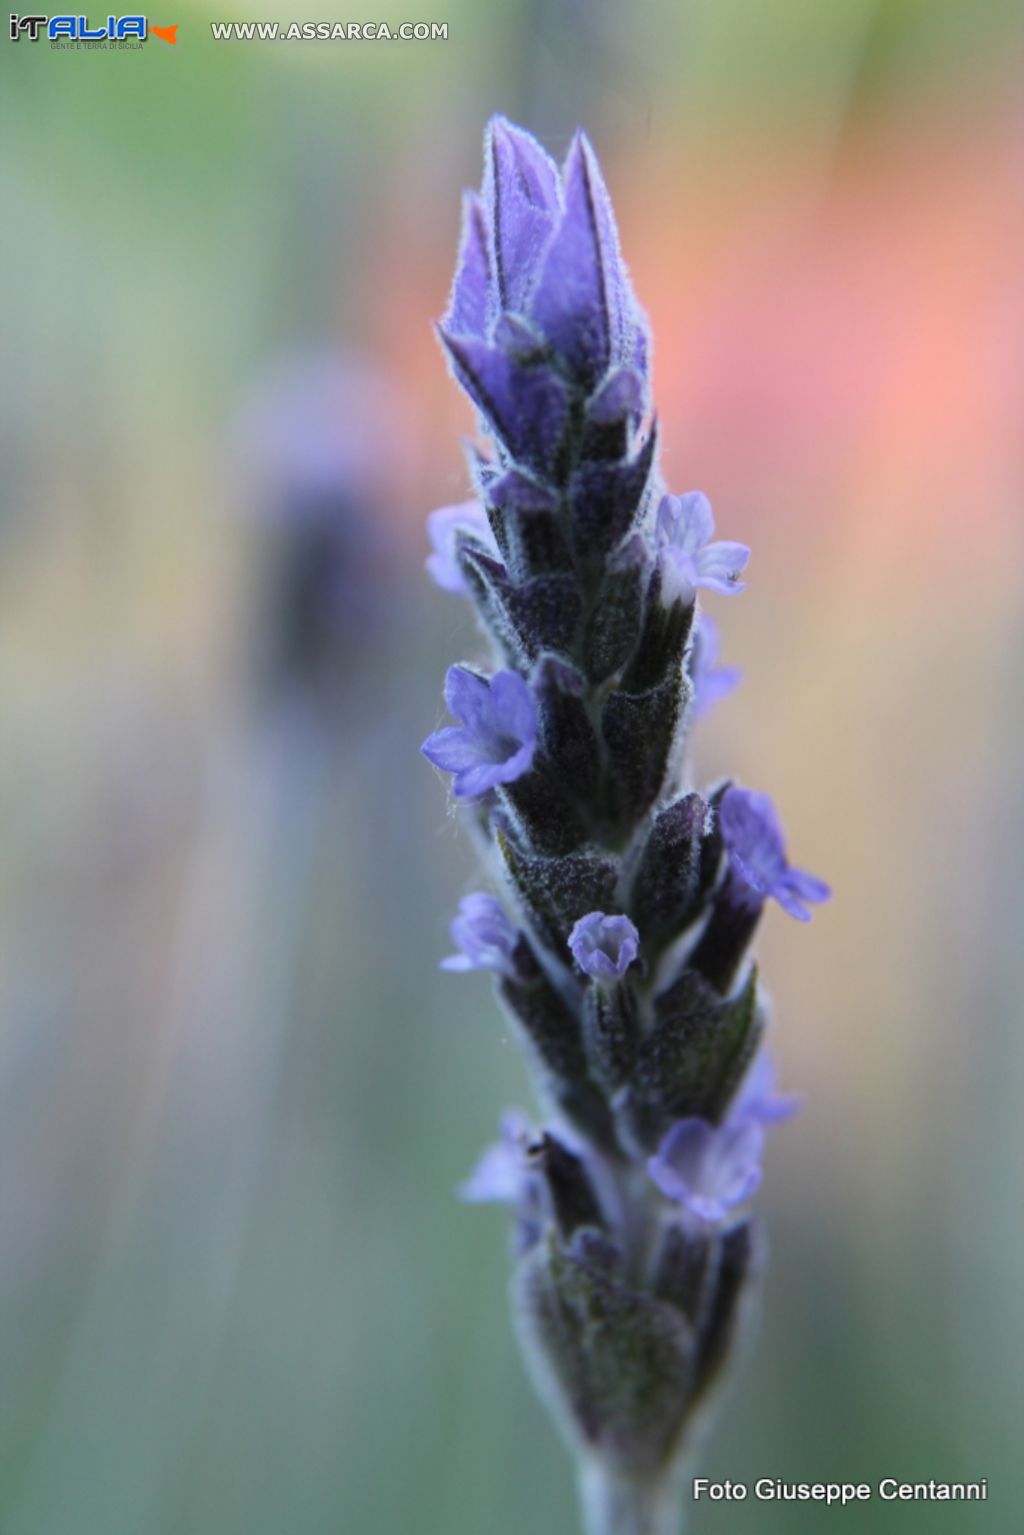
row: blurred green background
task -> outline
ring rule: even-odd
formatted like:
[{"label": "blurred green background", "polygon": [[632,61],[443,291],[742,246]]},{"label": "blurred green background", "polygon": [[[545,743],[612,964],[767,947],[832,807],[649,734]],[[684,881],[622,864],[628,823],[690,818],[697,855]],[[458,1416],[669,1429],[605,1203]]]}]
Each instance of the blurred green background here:
[{"label": "blurred green background", "polygon": [[[749,592],[714,612],[747,684],[702,728],[697,764],[706,777],[728,770],[779,798],[795,858],[832,880],[837,897],[807,931],[773,913],[761,941],[786,1085],[805,1094],[805,1113],[773,1143],[763,1204],[774,1247],[760,1339],[723,1417],[705,1469],[735,1479],[989,1479],[987,1505],[861,1504],[842,1513],[754,1503],[697,1508],[693,1531],[786,1535],[834,1520],[853,1535],[1008,1535],[1024,1526],[1021,942],[1024,316],[1020,6],[996,0],[660,0],[636,9],[602,0],[447,1],[431,14],[363,0],[357,15],[315,0],[286,18],[267,0],[224,0],[223,10],[175,9],[179,43],[117,54],[0,43],[4,362],[0,550],[0,1527],[6,1535],[554,1535],[575,1528],[571,1469],[524,1380],[506,1320],[504,1219],[452,1197],[506,1103],[531,1101],[485,978],[439,975],[448,915],[475,875],[417,744],[439,719],[442,668],[478,645],[469,619],[423,577],[425,513],[466,493],[458,438],[473,427],[431,337],[454,259],[461,185],[478,181],[480,129],[494,109],[526,122],[559,155],[582,121],[604,161],[639,295],[651,313],[668,481],[712,495],[722,533],[754,546]],[[446,43],[213,43],[210,19],[447,20]]]}]

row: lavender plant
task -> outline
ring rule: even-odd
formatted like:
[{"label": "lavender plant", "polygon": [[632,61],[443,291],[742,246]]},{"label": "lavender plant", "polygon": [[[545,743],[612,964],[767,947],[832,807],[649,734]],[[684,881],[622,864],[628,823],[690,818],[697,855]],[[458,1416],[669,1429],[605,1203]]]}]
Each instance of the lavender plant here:
[{"label": "lavender plant", "polygon": [[458,267],[440,336],[455,377],[475,405],[488,450],[469,449],[474,499],[431,515],[429,572],[443,589],[472,601],[492,654],[450,668],[444,693],[454,723],[431,734],[421,750],[446,775],[476,839],[493,893],[468,894],[454,919],[448,970],[488,970],[534,1064],[546,1126],[512,1112],[462,1190],[467,1199],[504,1201],[514,1213],[513,1311],[532,1376],[579,1459],[584,1519],[589,1535],[665,1535],[678,1529],[681,1470],[744,1326],[759,1266],[759,1242],[746,1206],[759,1185],[764,1130],[794,1108],[775,1092],[765,1041],[766,1010],[748,951],[767,898],[801,921],[829,890],[790,862],[771,800],[727,781],[700,793],[687,782],[685,753],[689,723],[739,681],[734,669],[717,665],[717,631],[697,607],[698,593],[737,594],[749,550],[714,538],[713,512],[703,494],[668,495],[658,473],[647,325],[632,293],[606,188],[589,141],[578,132],[560,170],[530,134],[497,117],[486,130],[483,192],[466,194]]}]

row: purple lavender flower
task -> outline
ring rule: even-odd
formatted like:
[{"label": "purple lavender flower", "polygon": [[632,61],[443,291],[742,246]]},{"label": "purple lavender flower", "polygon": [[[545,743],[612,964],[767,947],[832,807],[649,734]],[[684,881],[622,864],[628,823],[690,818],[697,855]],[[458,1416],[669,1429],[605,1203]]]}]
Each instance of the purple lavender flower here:
[{"label": "purple lavender flower", "polygon": [[760,1184],[764,1132],[754,1118],[744,1115],[730,1118],[717,1127],[700,1118],[687,1118],[676,1122],[664,1137],[655,1156],[647,1160],[648,1173],[662,1193],[694,1216],[707,1223],[718,1224],[733,1210],[751,1197]]},{"label": "purple lavender flower", "polygon": [[500,784],[514,782],[531,768],[536,747],[537,719],[535,706],[527,683],[516,671],[499,671],[489,682],[462,666],[452,666],[446,675],[445,696],[449,712],[463,723],[434,732],[422,745],[422,755],[443,771],[454,773],[453,791],[457,799],[477,799]]},{"label": "purple lavender flower", "polygon": [[499,901],[490,894],[475,892],[460,900],[458,913],[449,927],[457,952],[440,961],[441,968],[450,971],[491,970],[508,975],[514,974],[512,955],[518,940],[518,933]]},{"label": "purple lavender flower", "polygon": [[501,1203],[516,1207],[522,1204],[529,1188],[531,1177],[526,1161],[526,1150],[534,1136],[528,1121],[518,1110],[507,1110],[501,1117],[499,1139],[484,1150],[470,1175],[459,1188],[460,1198],[469,1203]]},{"label": "purple lavender flower", "polygon": [[758,1053],[747,1073],[722,1125],[715,1126],[696,1116],[677,1121],[666,1133],[655,1156],[648,1160],[648,1172],[662,1193],[705,1221],[716,1223],[752,1195],[760,1184],[764,1126],[781,1123],[797,1112],[800,1100],[775,1093],[775,1063],[766,1046]]},{"label": "purple lavender flower", "polygon": [[703,611],[698,619],[690,665],[691,676],[694,686],[694,712],[696,717],[702,717],[718,702],[735,690],[742,680],[742,671],[736,667],[717,664],[720,646],[718,625]]},{"label": "purple lavender flower", "polygon": [[491,553],[497,557],[498,551],[485,509],[478,500],[472,499],[461,503],[436,509],[427,519],[428,533],[433,550],[425,562],[427,571],[440,588],[454,595],[468,596],[469,592],[458,563],[459,531],[467,531]]},{"label": "purple lavender flower", "polygon": [[637,957],[639,942],[638,930],[628,917],[621,915],[607,915],[596,910],[579,919],[573,928],[568,941],[569,947],[579,968],[593,978],[607,983],[620,980]]},{"label": "purple lavender flower", "polygon": [[696,589],[703,588],[728,595],[742,591],[746,585],[738,579],[748,560],[750,552],[746,545],[728,541],[712,541],[715,525],[710,503],[703,493],[694,491],[680,497],[664,495],[657,511],[655,535],[662,575],[662,591],[666,600],[691,601]]},{"label": "purple lavender flower", "polygon": [[732,786],[723,797],[719,811],[720,823],[732,868],[749,888],[761,898],[773,897],[788,914],[801,921],[809,921],[811,915],[805,903],[817,904],[827,900],[832,892],[827,884],[809,873],[788,865],[783,835],[773,803],[767,795]]},{"label": "purple lavender flower", "polygon": [[502,1117],[498,1140],[484,1150],[469,1176],[459,1187],[459,1198],[468,1203],[496,1203],[508,1207],[515,1215],[514,1249],[520,1256],[534,1245],[543,1231],[545,1216],[545,1197],[542,1178],[527,1160],[527,1150],[538,1139],[527,1119],[518,1110],[507,1110]]}]

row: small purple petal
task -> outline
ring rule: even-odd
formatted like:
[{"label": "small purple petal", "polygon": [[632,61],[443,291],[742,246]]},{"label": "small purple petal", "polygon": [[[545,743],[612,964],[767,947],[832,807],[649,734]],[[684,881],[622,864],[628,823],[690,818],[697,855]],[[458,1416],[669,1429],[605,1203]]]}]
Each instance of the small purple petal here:
[{"label": "small purple petal", "polygon": [[487,760],[456,774],[453,780],[452,789],[456,799],[471,801],[482,799],[492,791],[498,783],[511,781],[519,775],[521,770],[512,763],[496,766]]},{"label": "small purple petal", "polygon": [[599,981],[612,982],[621,979],[638,955],[639,933],[627,916],[592,912],[577,921],[568,939],[569,947],[577,964],[584,973]]},{"label": "small purple petal", "polygon": [[536,731],[536,708],[529,687],[517,672],[509,670],[497,673],[492,680],[490,692],[490,708],[495,730],[532,745]]},{"label": "small purple petal", "polygon": [[730,694],[742,682],[742,671],[736,667],[718,665],[719,643],[718,627],[706,613],[700,613],[698,620],[690,666],[690,672],[694,687],[694,714],[701,718],[719,701]]},{"label": "small purple petal", "polygon": [[720,541],[705,546],[696,557],[697,586],[730,595],[745,590],[745,583],[739,581],[739,576],[749,560],[751,550],[746,546],[736,542]]},{"label": "small purple petal", "polygon": [[784,1122],[798,1112],[801,1100],[794,1095],[780,1094],[776,1091],[776,1075],[774,1058],[766,1045],[760,1050],[745,1077],[730,1111],[730,1117],[747,1117],[766,1125]]},{"label": "small purple petal", "polygon": [[537,1138],[525,1117],[517,1111],[508,1111],[502,1117],[499,1141],[485,1150],[469,1177],[458,1190],[460,1197],[470,1203],[495,1202],[511,1207],[516,1217],[515,1251],[519,1254],[525,1253],[540,1238],[546,1221],[545,1197],[540,1177],[527,1161],[527,1148]]},{"label": "small purple petal", "polygon": [[805,903],[816,904],[828,899],[831,893],[828,885],[805,871],[790,867],[787,861],[784,840],[773,803],[769,796],[733,786],[724,794],[719,810],[720,824],[733,869],[758,896],[774,898],[788,914],[801,921],[811,920]]},{"label": "small purple petal", "polygon": [[695,680],[697,689],[694,708],[697,718],[706,715],[715,705],[733,692],[742,683],[743,674],[740,668],[729,666],[723,666],[703,673]]},{"label": "small purple petal", "polygon": [[448,726],[432,734],[423,744],[421,751],[433,765],[446,772],[460,773],[478,765],[482,759],[481,747],[474,735],[464,727]]},{"label": "small purple petal", "polygon": [[715,526],[712,508],[708,499],[702,492],[694,491],[679,497],[667,494],[660,501],[656,517],[656,540],[659,545],[669,545],[688,555],[696,556],[713,535]]},{"label": "small purple petal", "polygon": [[787,885],[791,892],[799,898],[812,904],[825,902],[832,896],[831,888],[825,881],[799,868],[790,867],[787,876]]},{"label": "small purple petal", "polygon": [[796,920],[807,923],[811,920],[811,914],[804,903],[792,893],[785,881],[778,881],[769,892],[785,912]]},{"label": "small purple petal", "polygon": [[525,1150],[531,1139],[531,1130],[526,1117],[513,1109],[502,1116],[499,1140],[485,1149],[469,1177],[459,1188],[459,1195],[464,1201],[472,1203],[494,1202],[518,1206],[522,1201],[530,1180],[525,1157]]},{"label": "small purple petal", "polygon": [[733,857],[751,869],[750,882],[759,875],[764,879],[760,887],[764,891],[784,874],[786,866],[784,841],[773,802],[767,794],[731,787],[723,797],[719,811],[721,828],[728,848]]},{"label": "small purple petal", "polygon": [[656,1155],[648,1160],[648,1174],[666,1196],[703,1221],[716,1224],[725,1219],[731,1211],[751,1197],[761,1182],[760,1162],[764,1137],[760,1125],[750,1118],[731,1119],[716,1127],[699,1118],[689,1118],[677,1122],[666,1134]]},{"label": "small purple petal", "polygon": [[505,974],[513,974],[512,956],[518,941],[518,933],[499,901],[488,893],[476,892],[463,898],[450,926],[451,937],[458,951],[439,962],[442,968],[449,971],[490,970]]},{"label": "small purple petal", "polygon": [[428,573],[440,588],[454,595],[470,595],[458,563],[459,537],[460,532],[470,535],[496,557],[498,550],[485,510],[478,500],[469,500],[455,505],[439,508],[430,514],[427,520],[428,533],[433,551],[425,562]]},{"label": "small purple petal", "polygon": [[472,730],[479,730],[487,711],[490,695],[490,686],[486,679],[464,667],[452,666],[447,671],[444,690],[445,703],[450,713]]},{"label": "small purple petal", "polygon": [[655,537],[662,573],[662,590],[665,601],[690,601],[699,587],[730,595],[743,590],[745,585],[738,578],[749,558],[749,549],[741,544],[727,541],[709,542],[714,532],[714,517],[709,501],[701,492],[691,492],[681,497],[665,495],[660,502],[656,518]]},{"label": "small purple petal", "polygon": [[687,606],[694,601],[698,583],[696,566],[693,558],[670,545],[661,547],[658,556],[658,564],[661,580],[661,600],[666,606],[679,601]]}]

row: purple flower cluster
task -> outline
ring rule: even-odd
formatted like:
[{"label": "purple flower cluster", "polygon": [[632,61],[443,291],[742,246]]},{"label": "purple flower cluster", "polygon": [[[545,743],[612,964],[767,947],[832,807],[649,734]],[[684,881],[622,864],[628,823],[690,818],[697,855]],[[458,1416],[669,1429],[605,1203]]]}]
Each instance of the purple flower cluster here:
[{"label": "purple flower cluster", "polygon": [[486,447],[468,452],[473,499],[431,514],[428,570],[438,586],[473,603],[490,654],[449,668],[444,695],[452,719],[421,747],[468,809],[494,891],[466,895],[452,923],[447,971],[491,971],[499,999],[530,1055],[544,1109],[543,1130],[512,1113],[461,1191],[466,1200],[506,1203],[516,1212],[515,1296],[521,1329],[569,1434],[610,1483],[650,1489],[671,1472],[699,1401],[727,1358],[757,1269],[755,1230],[747,1207],[760,1182],[765,1129],[791,1115],[796,1103],[776,1093],[751,942],[768,896],[801,921],[829,894],[824,883],[788,862],[778,818],[768,797],[731,785],[700,793],[682,780],[688,726],[739,683],[738,670],[718,664],[718,631],[697,598],[740,593],[750,550],[716,538],[712,508],[703,493],[669,494],[658,473],[646,322],[632,293],[606,188],[590,143],[578,132],[560,168],[529,134],[499,118],[487,128],[483,190],[466,195],[457,271],[440,335],[454,376],[475,406]]}]

